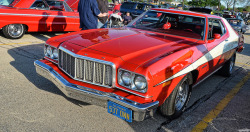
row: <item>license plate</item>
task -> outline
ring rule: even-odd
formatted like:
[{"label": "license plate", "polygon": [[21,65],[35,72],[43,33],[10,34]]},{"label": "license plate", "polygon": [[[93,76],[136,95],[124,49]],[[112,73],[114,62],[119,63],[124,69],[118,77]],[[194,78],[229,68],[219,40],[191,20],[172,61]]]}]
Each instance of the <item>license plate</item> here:
[{"label": "license plate", "polygon": [[129,122],[132,122],[132,110],[129,109],[125,107],[110,101],[108,101],[108,106],[107,110],[108,108],[108,113],[110,113],[120,118]]}]

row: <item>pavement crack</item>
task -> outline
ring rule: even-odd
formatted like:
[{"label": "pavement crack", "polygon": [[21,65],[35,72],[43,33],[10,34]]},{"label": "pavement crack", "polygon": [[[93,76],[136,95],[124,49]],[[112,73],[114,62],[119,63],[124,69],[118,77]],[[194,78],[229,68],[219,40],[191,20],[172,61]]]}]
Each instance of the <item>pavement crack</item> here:
[{"label": "pavement crack", "polygon": [[173,120],[170,119],[168,119],[162,123],[161,124],[157,129],[157,131],[161,130],[163,126],[167,125],[168,124]]}]

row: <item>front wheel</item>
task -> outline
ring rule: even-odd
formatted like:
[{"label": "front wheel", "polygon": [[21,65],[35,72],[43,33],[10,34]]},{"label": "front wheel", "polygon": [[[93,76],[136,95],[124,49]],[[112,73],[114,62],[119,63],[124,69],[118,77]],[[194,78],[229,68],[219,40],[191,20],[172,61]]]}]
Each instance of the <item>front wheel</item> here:
[{"label": "front wheel", "polygon": [[11,24],[9,25],[8,25],[4,27],[3,28],[3,33],[5,37],[12,39],[16,39],[20,38],[24,35],[25,29],[23,25],[21,24]]},{"label": "front wheel", "polygon": [[191,94],[190,81],[192,77],[191,74],[189,74],[185,76],[178,84],[169,96],[165,101],[160,107],[160,111],[163,115],[173,119],[178,117],[182,114],[185,109],[188,102]]}]

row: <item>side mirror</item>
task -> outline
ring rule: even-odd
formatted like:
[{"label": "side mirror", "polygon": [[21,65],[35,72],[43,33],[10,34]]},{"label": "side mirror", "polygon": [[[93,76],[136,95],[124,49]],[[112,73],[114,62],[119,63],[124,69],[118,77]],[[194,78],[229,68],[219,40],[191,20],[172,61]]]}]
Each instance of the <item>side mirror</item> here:
[{"label": "side mirror", "polygon": [[221,37],[221,35],[216,33],[214,35],[213,33],[213,38],[216,39],[220,39]]}]

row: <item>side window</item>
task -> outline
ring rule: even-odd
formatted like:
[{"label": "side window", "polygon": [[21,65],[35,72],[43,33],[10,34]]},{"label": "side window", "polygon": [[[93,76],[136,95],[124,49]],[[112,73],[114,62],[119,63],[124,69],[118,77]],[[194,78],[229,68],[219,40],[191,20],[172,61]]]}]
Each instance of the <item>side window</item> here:
[{"label": "side window", "polygon": [[226,29],[223,23],[220,21],[222,33],[221,37],[222,36],[226,33]]},{"label": "side window", "polygon": [[47,10],[50,8],[42,1],[35,1],[30,8],[33,9],[40,9]]},{"label": "side window", "polygon": [[213,39],[213,36],[216,32],[216,34],[220,34],[222,37],[226,32],[225,27],[221,21],[222,20],[216,19],[211,19],[207,20],[209,21],[209,26],[208,35],[208,39]]},{"label": "side window", "polygon": [[63,1],[54,1],[50,0],[52,1],[47,1],[48,5],[50,6],[50,10],[63,11],[65,10]]}]

